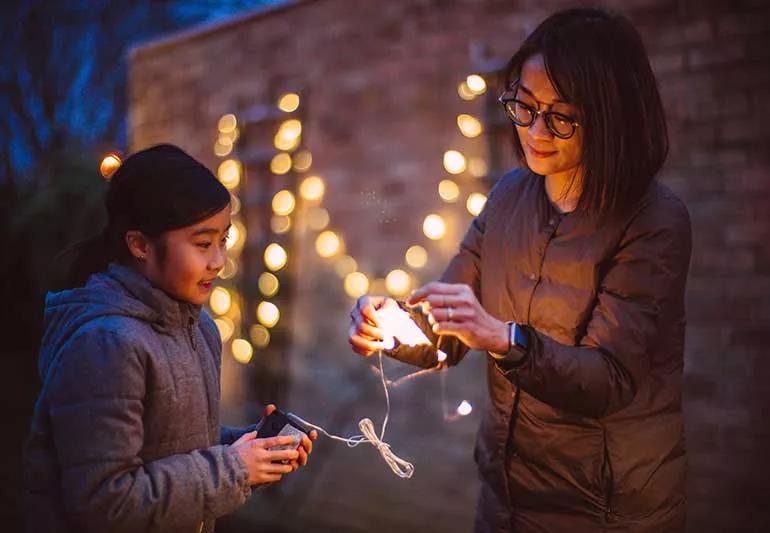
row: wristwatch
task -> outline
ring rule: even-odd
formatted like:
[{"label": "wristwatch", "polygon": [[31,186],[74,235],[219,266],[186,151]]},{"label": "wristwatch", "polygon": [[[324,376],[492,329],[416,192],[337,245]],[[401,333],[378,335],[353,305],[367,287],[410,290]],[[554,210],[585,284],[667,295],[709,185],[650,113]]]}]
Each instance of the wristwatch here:
[{"label": "wristwatch", "polygon": [[505,361],[509,363],[516,363],[523,359],[527,353],[529,345],[529,340],[525,330],[515,322],[507,322],[509,335],[509,348],[507,352],[503,354],[498,354],[493,352],[489,352],[492,357],[498,361]]}]

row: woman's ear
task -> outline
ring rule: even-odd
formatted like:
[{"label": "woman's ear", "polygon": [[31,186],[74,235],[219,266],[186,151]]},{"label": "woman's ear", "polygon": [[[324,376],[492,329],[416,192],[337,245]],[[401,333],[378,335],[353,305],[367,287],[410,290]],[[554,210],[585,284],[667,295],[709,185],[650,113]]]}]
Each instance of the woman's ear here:
[{"label": "woman's ear", "polygon": [[141,231],[135,230],[128,230],[125,235],[125,242],[132,256],[139,261],[144,262],[150,253],[151,247],[149,240]]}]

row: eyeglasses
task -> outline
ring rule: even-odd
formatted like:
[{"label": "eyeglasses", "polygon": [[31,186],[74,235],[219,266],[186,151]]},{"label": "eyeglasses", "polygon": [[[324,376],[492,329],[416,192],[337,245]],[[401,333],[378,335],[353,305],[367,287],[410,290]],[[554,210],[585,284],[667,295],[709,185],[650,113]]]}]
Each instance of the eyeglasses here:
[{"label": "eyeglasses", "polygon": [[544,110],[539,110],[528,104],[516,98],[517,91],[507,91],[500,95],[498,100],[503,106],[507,116],[515,124],[522,127],[530,127],[536,120],[538,116],[542,115],[547,128],[555,136],[561,139],[567,139],[573,136],[577,128],[581,125],[571,117],[561,113]]}]

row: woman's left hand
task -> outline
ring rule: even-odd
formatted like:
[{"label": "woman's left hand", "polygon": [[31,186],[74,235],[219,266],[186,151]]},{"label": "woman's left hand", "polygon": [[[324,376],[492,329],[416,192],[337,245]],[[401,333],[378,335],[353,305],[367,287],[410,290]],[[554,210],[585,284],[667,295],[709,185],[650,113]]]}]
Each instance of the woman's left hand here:
[{"label": "woman's left hand", "polygon": [[509,350],[508,325],[487,313],[479,302],[470,286],[463,284],[453,284],[438,282],[431,282],[415,290],[408,299],[408,303],[413,305],[422,302],[428,302],[430,306],[430,314],[435,322],[432,325],[433,332],[439,335],[451,335],[456,337],[471,349],[489,351],[495,353],[505,353]]}]

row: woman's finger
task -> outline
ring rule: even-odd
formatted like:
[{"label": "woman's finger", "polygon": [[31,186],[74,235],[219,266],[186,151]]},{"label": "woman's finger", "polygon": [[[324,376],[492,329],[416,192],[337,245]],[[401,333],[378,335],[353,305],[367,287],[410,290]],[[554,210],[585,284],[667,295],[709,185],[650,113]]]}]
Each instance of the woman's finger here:
[{"label": "woman's finger", "polygon": [[471,303],[465,295],[458,294],[458,295],[431,294],[426,297],[424,301],[427,301],[430,305],[432,311],[438,308],[451,307],[455,308],[467,306]]},{"label": "woman's finger", "polygon": [[354,334],[349,336],[349,343],[357,353],[366,356],[368,356],[382,348],[381,343],[377,343],[366,339],[356,334]]},{"label": "woman's finger", "polygon": [[447,306],[449,307],[437,308],[432,309],[430,313],[437,323],[448,322],[454,322],[459,323],[467,320],[473,317],[473,311],[466,308],[462,308]]},{"label": "woman's finger", "polygon": [[457,337],[464,337],[466,330],[464,323],[453,321],[444,321],[442,322],[437,322],[432,327],[433,332],[438,335],[449,335]]},{"label": "woman's finger", "polygon": [[365,322],[357,322],[356,324],[357,334],[364,338],[368,338],[374,341],[381,341],[384,337],[384,333],[381,329],[371,325]]},{"label": "woman's finger", "polygon": [[412,292],[407,301],[411,306],[425,299],[432,294],[439,294],[448,296],[459,294],[462,290],[463,284],[451,284],[440,282],[431,282]]}]

